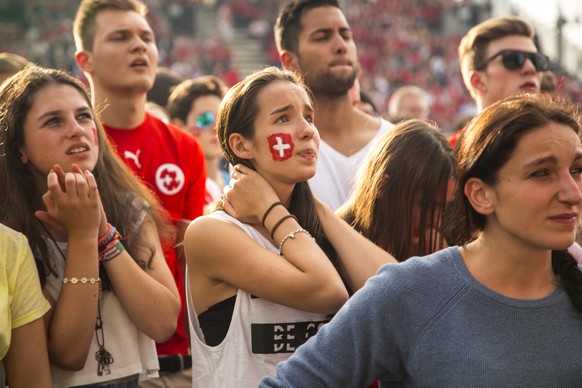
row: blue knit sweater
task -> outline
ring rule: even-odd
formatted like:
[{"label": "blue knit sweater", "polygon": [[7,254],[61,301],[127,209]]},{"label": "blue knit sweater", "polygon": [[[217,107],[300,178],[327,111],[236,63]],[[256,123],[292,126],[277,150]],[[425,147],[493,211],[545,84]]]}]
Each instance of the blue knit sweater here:
[{"label": "blue knit sweater", "polygon": [[582,313],[576,311],[564,290],[560,287],[548,297],[535,300],[521,300],[505,297],[483,286],[468,271],[456,246],[425,257],[408,259],[405,263],[386,265],[358,292],[351,298],[330,323],[321,328],[317,335],[298,349],[290,359],[278,365],[276,377],[266,377],[261,382],[260,387],[363,387],[378,378],[382,387],[582,387]]}]

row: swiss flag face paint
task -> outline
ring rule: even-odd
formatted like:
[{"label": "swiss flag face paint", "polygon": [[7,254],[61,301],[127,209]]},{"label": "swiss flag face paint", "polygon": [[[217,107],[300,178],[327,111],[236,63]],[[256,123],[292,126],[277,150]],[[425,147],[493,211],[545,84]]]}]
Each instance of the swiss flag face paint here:
[{"label": "swiss flag face paint", "polygon": [[294,144],[290,134],[282,133],[277,133],[271,135],[267,138],[271,152],[272,157],[274,161],[284,161],[288,159],[292,156],[292,152],[294,148]]}]

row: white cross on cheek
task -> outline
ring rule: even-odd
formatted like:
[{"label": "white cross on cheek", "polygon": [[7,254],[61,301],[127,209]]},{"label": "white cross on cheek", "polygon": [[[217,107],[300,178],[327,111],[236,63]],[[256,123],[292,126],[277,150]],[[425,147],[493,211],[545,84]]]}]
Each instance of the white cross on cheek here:
[{"label": "white cross on cheek", "polygon": [[277,144],[272,147],[275,150],[279,152],[279,156],[281,159],[284,155],[284,151],[291,148],[291,146],[282,142],[282,138],[280,137],[276,137]]}]

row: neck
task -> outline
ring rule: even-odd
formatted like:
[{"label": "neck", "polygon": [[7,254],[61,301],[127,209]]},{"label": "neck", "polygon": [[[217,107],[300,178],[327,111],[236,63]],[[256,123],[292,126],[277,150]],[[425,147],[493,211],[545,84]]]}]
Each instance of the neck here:
[{"label": "neck", "polygon": [[94,106],[98,109],[101,108],[100,118],[103,123],[111,127],[119,129],[132,129],[137,127],[144,122],[145,114],[145,106],[147,95],[146,93],[116,93],[97,88],[92,88]]},{"label": "neck", "polygon": [[504,239],[497,238],[494,234],[484,231],[476,240],[461,249],[462,255],[469,271],[477,280],[489,288],[505,296],[523,299],[535,299],[545,297],[555,290],[558,283],[551,266],[551,250],[512,243]]},{"label": "neck", "polygon": [[346,132],[350,132],[353,127],[352,122],[355,118],[354,109],[347,95],[346,98],[336,99],[330,99],[325,96],[316,96],[317,106],[316,105],[315,123],[322,139],[325,140],[329,137],[338,135],[338,133]]}]

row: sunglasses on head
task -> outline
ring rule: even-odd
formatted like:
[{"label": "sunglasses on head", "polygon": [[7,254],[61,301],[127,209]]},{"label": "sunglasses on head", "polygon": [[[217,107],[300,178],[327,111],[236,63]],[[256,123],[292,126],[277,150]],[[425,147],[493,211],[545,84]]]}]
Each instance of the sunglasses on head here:
[{"label": "sunglasses on head", "polygon": [[210,128],[214,125],[215,121],[215,117],[212,113],[208,112],[203,112],[198,115],[197,119],[196,124],[200,129],[205,130]]},{"label": "sunglasses on head", "polygon": [[509,70],[514,70],[521,69],[525,63],[526,59],[529,59],[533,64],[537,72],[549,70],[549,59],[547,56],[540,53],[515,50],[502,50],[484,61],[476,67],[476,70],[480,71],[485,68],[486,65],[499,56],[501,56],[503,66]]}]

